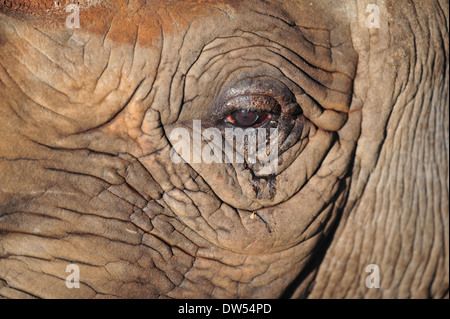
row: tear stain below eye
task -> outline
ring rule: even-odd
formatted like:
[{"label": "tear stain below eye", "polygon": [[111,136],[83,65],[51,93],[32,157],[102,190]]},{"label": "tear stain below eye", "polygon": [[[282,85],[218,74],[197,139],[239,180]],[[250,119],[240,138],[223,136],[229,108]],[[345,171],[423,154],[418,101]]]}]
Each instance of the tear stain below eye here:
[{"label": "tear stain below eye", "polygon": [[274,175],[270,175],[268,176],[253,176],[253,189],[255,192],[257,199],[263,199],[264,193],[264,188],[268,188],[268,197],[272,202],[276,194],[276,176]]}]

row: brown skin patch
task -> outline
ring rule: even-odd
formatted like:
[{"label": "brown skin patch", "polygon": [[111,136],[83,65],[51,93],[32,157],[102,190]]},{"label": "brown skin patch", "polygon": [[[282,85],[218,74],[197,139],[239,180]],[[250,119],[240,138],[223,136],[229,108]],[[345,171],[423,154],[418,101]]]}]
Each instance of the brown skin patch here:
[{"label": "brown skin patch", "polygon": [[[226,1],[207,0],[169,1],[154,1],[136,0],[132,1],[118,0],[105,1],[87,0],[77,1],[63,0],[59,1],[45,0],[6,0],[0,8],[0,12],[22,19],[31,21],[39,24],[40,28],[48,28],[53,30],[57,28],[65,28],[65,21],[70,12],[65,11],[66,7],[72,3],[78,5],[80,9],[80,31],[103,35],[107,34],[108,38],[118,44],[123,43],[133,43],[134,39],[129,31],[139,26],[139,45],[147,45],[160,39],[161,29],[168,34],[187,28],[190,22],[201,16],[207,16],[215,13],[219,10],[225,12],[234,12],[239,10],[239,1],[234,0]],[[112,24],[112,19],[117,20]],[[113,25],[113,29],[109,28]]]}]

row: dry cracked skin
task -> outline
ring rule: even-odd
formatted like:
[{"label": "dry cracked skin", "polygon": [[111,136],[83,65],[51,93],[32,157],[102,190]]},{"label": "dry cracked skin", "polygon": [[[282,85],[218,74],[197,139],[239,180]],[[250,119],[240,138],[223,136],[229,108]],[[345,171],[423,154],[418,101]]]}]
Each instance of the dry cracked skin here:
[{"label": "dry cracked skin", "polygon": [[[367,27],[369,1],[259,1],[169,1],[135,0],[88,1],[2,0],[0,10],[0,297],[12,298],[448,298],[449,268],[448,160],[449,156],[448,42],[448,1],[404,1],[402,5],[390,0],[378,3],[379,28]],[[170,154],[176,141],[170,137],[181,128],[195,135],[195,121],[201,121],[201,130],[216,129],[223,137],[227,128],[278,129],[279,154],[275,172],[260,174],[260,163],[174,161]],[[377,265],[381,273],[380,289],[371,289],[366,285],[367,265]],[[80,289],[66,288],[67,265],[79,266]],[[79,28],[68,28],[67,19],[79,13]],[[77,10],[65,11],[73,3]]]}]

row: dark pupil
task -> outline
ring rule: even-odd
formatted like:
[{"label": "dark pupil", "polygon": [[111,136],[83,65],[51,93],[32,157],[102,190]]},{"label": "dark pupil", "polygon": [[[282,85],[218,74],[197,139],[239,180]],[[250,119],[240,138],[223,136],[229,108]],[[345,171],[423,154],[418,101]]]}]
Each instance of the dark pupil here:
[{"label": "dark pupil", "polygon": [[237,125],[242,126],[250,126],[254,124],[257,120],[258,119],[258,115],[254,112],[251,112],[241,111],[239,112],[235,112],[233,115],[233,117]]}]

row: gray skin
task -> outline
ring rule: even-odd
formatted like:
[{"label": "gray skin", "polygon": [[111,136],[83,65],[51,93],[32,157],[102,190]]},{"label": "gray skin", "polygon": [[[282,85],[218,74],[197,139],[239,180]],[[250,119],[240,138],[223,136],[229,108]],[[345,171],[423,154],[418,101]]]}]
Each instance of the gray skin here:
[{"label": "gray skin", "polygon": [[[448,1],[379,1],[380,28],[368,28],[366,6],[373,1],[203,1],[80,1],[80,29],[70,29],[65,26],[66,12],[51,1],[2,0],[0,7],[0,296],[10,298],[279,298],[449,298],[449,128]],[[264,179],[244,164],[172,163],[170,131],[178,127],[191,128],[193,120],[201,120],[205,128],[224,126],[224,100],[237,90],[250,99],[257,95],[279,104],[283,113],[292,102],[300,113],[286,115],[291,128],[276,122],[284,139],[291,141],[281,152],[276,175]],[[66,288],[67,266],[74,263],[80,268],[80,288]],[[379,288],[367,288],[367,265],[377,264],[381,278]]]}]

